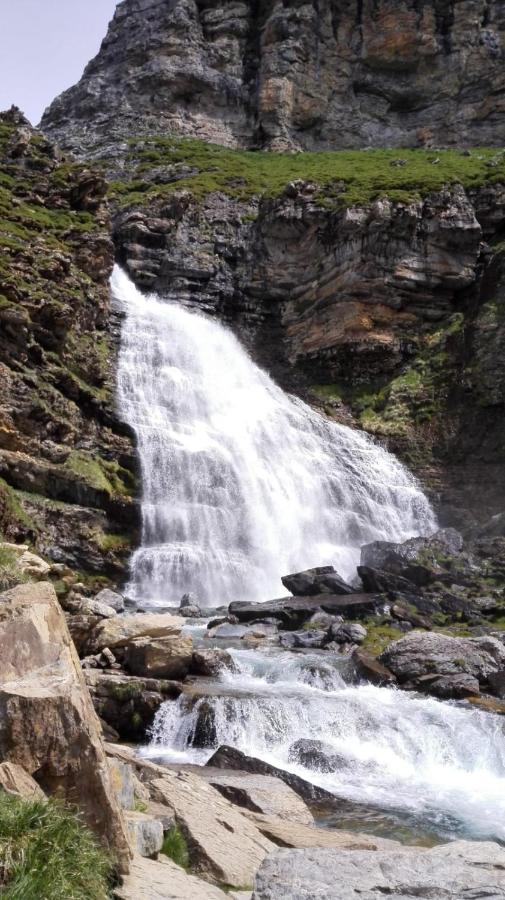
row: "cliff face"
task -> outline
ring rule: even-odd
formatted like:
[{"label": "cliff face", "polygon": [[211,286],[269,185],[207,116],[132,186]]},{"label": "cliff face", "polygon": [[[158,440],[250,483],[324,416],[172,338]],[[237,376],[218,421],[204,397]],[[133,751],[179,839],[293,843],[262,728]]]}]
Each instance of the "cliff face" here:
[{"label": "cliff face", "polygon": [[238,0],[223,3],[215,0],[126,0],[120,3],[98,56],[89,64],[79,84],[56,99],[43,118],[43,128],[64,146],[82,154],[115,155],[131,135],[173,132],[231,146],[259,146],[275,149],[303,148],[310,149],[397,146],[496,146],[505,142],[505,0]]},{"label": "cliff face", "polygon": [[136,514],[132,499],[135,483],[133,456],[130,439],[116,420],[114,408],[115,333],[117,329],[110,308],[108,281],[115,256],[105,198],[107,187],[101,173],[63,159],[56,147],[14,110],[0,115],[0,532],[9,539],[27,539],[57,563],[66,563],[83,572],[114,576],[122,573],[131,542],[123,533],[134,529]]}]

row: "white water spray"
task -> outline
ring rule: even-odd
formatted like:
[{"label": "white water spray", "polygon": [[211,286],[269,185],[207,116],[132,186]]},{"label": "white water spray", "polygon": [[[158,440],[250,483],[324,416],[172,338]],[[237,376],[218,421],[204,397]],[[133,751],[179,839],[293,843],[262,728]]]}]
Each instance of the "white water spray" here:
[{"label": "white water spray", "polygon": [[215,320],[139,292],[124,273],[116,267],[111,286],[127,317],[123,325],[118,382],[119,412],[136,433],[142,473],[142,547],[132,556],[130,594],[142,603],[176,603],[185,591],[194,591],[207,606],[218,605],[234,600],[266,600],[279,595],[281,575],[310,566],[333,564],[345,578],[354,576],[361,545],[373,540],[401,540],[434,530],[434,513],[415,480],[394,457],[360,433],[328,421],[298,399],[286,395],[248,356],[232,333]]},{"label": "white water spray", "polygon": [[[217,747],[226,744],[296,774],[344,799],[398,812],[419,827],[446,837],[465,836],[505,839],[505,739],[501,717],[393,689],[347,684],[339,671],[339,664],[332,655],[298,654],[284,652],[230,649],[241,674],[223,675],[220,690],[196,700],[190,694],[163,705],[156,718],[152,742],[146,754],[177,763],[188,762],[204,764]],[[329,773],[294,762],[289,750],[298,739],[321,740],[339,760],[336,769]],[[194,748],[193,743],[199,718],[204,713],[209,740],[207,749]]]}]

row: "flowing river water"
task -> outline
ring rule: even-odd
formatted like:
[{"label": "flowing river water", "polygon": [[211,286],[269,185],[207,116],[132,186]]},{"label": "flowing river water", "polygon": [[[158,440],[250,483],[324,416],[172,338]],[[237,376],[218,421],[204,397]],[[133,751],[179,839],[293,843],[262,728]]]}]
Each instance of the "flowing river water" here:
[{"label": "flowing river water", "polygon": [[[435,517],[417,482],[393,456],[358,432],[330,422],[297,399],[287,395],[254,364],[230,331],[214,320],[157,297],[142,295],[119,268],[115,270],[112,287],[124,313],[117,394],[122,417],[135,430],[143,481],[141,545],[132,558],[129,592],[140,608],[177,605],[183,592],[194,591],[205,606],[220,606],[232,600],[268,600],[283,592],[279,576],[314,565],[331,564],[347,579],[354,577],[360,546],[372,540],[400,540],[435,530]],[[300,775],[351,804],[320,811],[320,821],[419,840],[467,835],[505,840],[505,740],[503,719],[457,703],[445,703],[419,695],[357,683],[349,661],[324,652],[289,652],[267,642],[258,650],[238,641],[220,642],[234,657],[239,674],[223,674],[218,682],[186,690],[178,701],[165,703],[157,716],[151,744],[144,752],[173,762],[204,764],[218,746],[227,744]],[[339,761],[330,774],[292,761],[291,746],[302,737],[324,741]],[[210,647],[204,625],[188,626],[196,641]],[[202,714],[211,722],[206,747],[197,736]]]}]

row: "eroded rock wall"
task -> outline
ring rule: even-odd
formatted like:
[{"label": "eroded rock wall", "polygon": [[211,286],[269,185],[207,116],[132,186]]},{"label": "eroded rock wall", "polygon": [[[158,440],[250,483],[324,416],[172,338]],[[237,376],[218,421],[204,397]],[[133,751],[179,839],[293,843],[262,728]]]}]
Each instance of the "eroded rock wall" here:
[{"label": "eroded rock wall", "polygon": [[505,140],[505,0],[283,0],[126,0],[119,4],[98,56],[88,65],[80,83],[56,99],[43,118],[43,128],[64,146],[78,152],[99,155],[118,153],[132,134],[178,133],[232,146],[261,146],[273,149],[314,149],[391,146],[498,146]]},{"label": "eroded rock wall", "polygon": [[107,185],[101,173],[63,158],[58,149],[14,109],[0,116],[0,532],[10,539],[28,539],[52,560],[89,573],[118,576],[123,573],[136,523],[136,509],[132,499],[135,489],[135,464],[131,440],[115,415],[115,369],[118,323],[111,311],[108,282],[114,258],[106,200]]}]

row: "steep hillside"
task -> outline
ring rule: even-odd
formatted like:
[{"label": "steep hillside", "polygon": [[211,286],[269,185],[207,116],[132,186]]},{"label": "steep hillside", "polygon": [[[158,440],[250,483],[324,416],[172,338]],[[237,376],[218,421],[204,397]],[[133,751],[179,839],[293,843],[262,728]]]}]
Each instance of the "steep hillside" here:
[{"label": "steep hillside", "polygon": [[105,198],[107,187],[100,173],[64,159],[56,148],[14,108],[0,117],[0,533],[10,539],[27,539],[50,558],[91,574],[112,575],[122,574],[128,549],[137,514],[131,497],[135,487],[134,463],[130,439],[115,418],[114,383],[117,326],[110,309],[108,282],[114,257]]},{"label": "steep hillside", "polygon": [[175,133],[237,147],[259,146],[277,150],[404,146],[452,146],[499,145],[505,141],[505,0],[302,0],[126,0],[120,3],[98,56],[89,64],[79,84],[55,100],[43,119],[43,128],[64,146],[85,154],[117,153],[130,134]]}]

